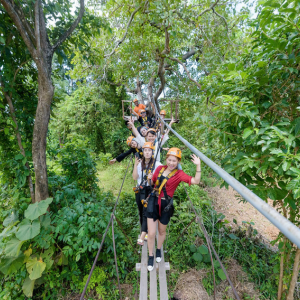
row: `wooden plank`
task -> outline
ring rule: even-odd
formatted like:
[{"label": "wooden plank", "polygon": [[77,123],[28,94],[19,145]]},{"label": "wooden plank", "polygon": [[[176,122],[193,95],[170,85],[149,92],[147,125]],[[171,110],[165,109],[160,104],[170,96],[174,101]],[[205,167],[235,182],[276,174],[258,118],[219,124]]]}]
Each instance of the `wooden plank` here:
[{"label": "wooden plank", "polygon": [[143,243],[145,244],[142,247],[142,255],[141,264],[140,283],[140,290],[139,299],[142,300],[147,300],[148,288],[148,283],[147,279],[148,275],[147,264],[147,243]]},{"label": "wooden plank", "polygon": [[[166,271],[169,271],[170,270],[170,266],[169,262],[165,262],[165,267]],[[141,263],[136,263],[136,271],[141,271]],[[159,268],[159,264],[157,262],[156,264],[156,270],[160,269]]]},{"label": "wooden plank", "polygon": [[150,300],[157,300],[157,273],[156,269],[155,252],[155,242],[153,247],[154,261],[154,270],[148,273],[150,273]]},{"label": "wooden plank", "polygon": [[160,296],[160,300],[168,300],[168,291],[167,286],[166,271],[164,257],[163,245],[161,248],[162,261],[159,264],[159,278]]}]

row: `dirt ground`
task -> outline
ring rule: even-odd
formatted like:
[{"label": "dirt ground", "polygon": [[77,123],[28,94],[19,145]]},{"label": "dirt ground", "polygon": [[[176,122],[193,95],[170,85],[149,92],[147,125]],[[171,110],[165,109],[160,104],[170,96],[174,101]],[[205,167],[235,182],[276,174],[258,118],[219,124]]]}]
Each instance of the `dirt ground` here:
[{"label": "dirt ground", "polygon": [[[224,214],[229,222],[234,227],[233,219],[236,219],[238,225],[242,225],[242,221],[252,222],[256,225],[252,226],[266,239],[270,241],[274,240],[278,236],[279,230],[271,223],[250,204],[241,202],[239,204],[239,199],[235,196],[239,194],[237,194],[230,186],[228,190],[224,187],[223,188],[215,187],[209,187],[205,189],[208,193],[211,199],[213,199],[213,205],[216,211]],[[269,204],[271,205],[271,201]]]},{"label": "dirt ground", "polygon": [[[206,276],[207,270],[198,270],[192,269],[187,272],[182,274],[181,274],[176,285],[173,299],[180,300],[192,300],[197,299],[208,300],[212,300],[214,299],[213,295],[211,296],[208,295],[202,284],[202,279]],[[235,260],[232,259],[226,262],[227,272],[232,281],[234,288],[235,286],[236,291],[241,299],[252,299],[259,300],[260,298],[259,292],[255,288],[254,283],[249,282],[247,275],[238,264]],[[229,299],[234,299],[235,297],[231,288],[225,279],[216,288],[216,300]]]}]

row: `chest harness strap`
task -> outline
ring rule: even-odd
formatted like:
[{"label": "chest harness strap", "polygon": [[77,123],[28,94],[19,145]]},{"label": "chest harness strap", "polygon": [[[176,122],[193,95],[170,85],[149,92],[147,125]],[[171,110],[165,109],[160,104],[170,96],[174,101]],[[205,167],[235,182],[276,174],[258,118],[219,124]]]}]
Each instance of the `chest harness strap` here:
[{"label": "chest harness strap", "polygon": [[161,215],[161,199],[159,199],[159,196],[162,190],[163,190],[164,196],[166,200],[167,202],[168,200],[168,205],[165,207],[164,212],[168,212],[171,207],[173,204],[173,198],[169,197],[167,194],[166,188],[165,186],[168,180],[173,176],[174,176],[178,169],[175,169],[168,174],[162,181],[161,178],[161,177],[163,173],[165,170],[164,166],[160,171],[158,177],[156,181],[154,190],[156,191],[156,196],[158,197],[159,213],[160,217]]}]

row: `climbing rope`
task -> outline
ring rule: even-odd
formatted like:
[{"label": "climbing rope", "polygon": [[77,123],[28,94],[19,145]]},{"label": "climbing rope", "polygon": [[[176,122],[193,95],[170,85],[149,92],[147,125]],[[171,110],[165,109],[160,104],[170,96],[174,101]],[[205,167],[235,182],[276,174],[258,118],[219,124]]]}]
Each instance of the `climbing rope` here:
[{"label": "climbing rope", "polygon": [[[108,230],[110,226],[113,221],[114,214],[117,206],[122,189],[124,184],[129,167],[131,162],[133,158],[133,156],[131,156],[131,159],[128,164],[127,167],[119,193],[114,206],[109,222],[107,226],[104,234],[99,248],[92,267],[89,274],[88,278],[83,291],[81,295],[80,300],[83,300],[89,283],[93,272],[95,268],[96,264],[98,260],[99,255],[102,249]],[[119,281],[118,271],[117,270],[118,283],[119,287],[119,291],[120,299],[122,299]],[[116,271],[117,269],[116,255],[115,257]],[[113,233],[113,245],[114,243],[114,231]],[[114,246],[114,253],[115,251],[115,244]],[[112,226],[112,231],[113,229],[113,224]]]}]

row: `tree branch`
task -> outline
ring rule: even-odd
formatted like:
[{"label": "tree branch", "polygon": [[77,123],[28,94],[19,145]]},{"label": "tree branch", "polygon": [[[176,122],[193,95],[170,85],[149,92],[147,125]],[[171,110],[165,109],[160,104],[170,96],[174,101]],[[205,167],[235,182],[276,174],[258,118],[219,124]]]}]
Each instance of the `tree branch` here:
[{"label": "tree branch", "polygon": [[77,18],[73,23],[69,29],[57,40],[52,49],[53,53],[69,36],[70,36],[77,26],[81,20],[83,16],[85,9],[85,7],[84,0],[80,0],[80,10]]},{"label": "tree branch", "polygon": [[126,30],[122,38],[122,39],[117,41],[115,46],[114,48],[111,52],[111,53],[104,55],[105,58],[109,57],[115,53],[115,51],[119,46],[125,39],[128,32],[129,27],[131,23],[133,20],[134,16],[138,11],[139,9],[140,11],[141,7],[140,5],[131,15],[126,27]]},{"label": "tree branch", "polygon": [[191,77],[189,72],[186,67],[184,63],[179,60],[179,59],[171,57],[168,57],[169,59],[178,63],[182,66],[187,74],[188,78],[197,85],[200,90],[201,90],[202,87],[201,86],[198,82]]},{"label": "tree branch", "polygon": [[14,6],[10,0],[0,0],[0,2],[3,6],[13,21],[17,28],[24,41],[30,52],[33,58],[36,59],[36,50],[34,45],[31,40],[27,29],[26,28],[26,22],[22,21],[18,13],[15,9]]},{"label": "tree branch", "polygon": [[158,98],[162,92],[165,86],[165,75],[164,77],[165,72],[164,63],[166,54],[168,54],[170,53],[169,42],[169,38],[168,27],[165,27],[165,47],[161,54],[159,56],[159,65],[157,74],[160,79],[161,83],[156,93],[155,92],[154,100],[158,106],[157,100]]},{"label": "tree branch", "polygon": [[202,11],[196,18],[197,19],[210,10],[211,10],[218,4],[219,0],[215,0],[217,1],[215,2],[208,8]]},{"label": "tree branch", "polygon": [[205,32],[201,27],[200,29],[208,41],[210,45],[220,57],[222,60],[223,62],[224,60],[224,59],[223,55],[218,52],[214,47],[211,41],[208,37]]},{"label": "tree branch", "polygon": [[143,104],[144,104],[144,100],[143,98],[142,91],[141,86],[142,88],[142,83],[139,79],[139,77],[137,77],[136,80],[136,91],[139,99],[142,103]]},{"label": "tree branch", "polygon": [[188,52],[182,56],[182,60],[184,61],[196,54],[196,50],[192,49],[192,50]]},{"label": "tree branch", "polygon": [[229,40],[232,45],[236,46],[232,41],[230,38],[229,33],[230,32],[229,29],[228,24],[224,16],[220,15],[218,12],[217,13],[213,7],[212,9],[213,13],[215,14],[224,21],[227,31],[227,36]]},{"label": "tree branch", "polygon": [[37,0],[36,1],[34,5],[35,23],[35,29],[36,45],[36,49],[39,56],[43,55],[42,54],[41,44],[40,37],[40,17],[39,12],[40,12],[39,8],[40,2],[41,1]]}]

